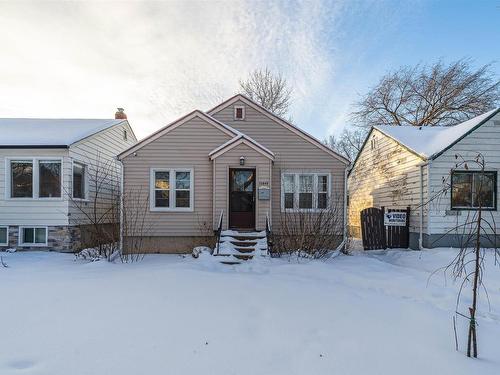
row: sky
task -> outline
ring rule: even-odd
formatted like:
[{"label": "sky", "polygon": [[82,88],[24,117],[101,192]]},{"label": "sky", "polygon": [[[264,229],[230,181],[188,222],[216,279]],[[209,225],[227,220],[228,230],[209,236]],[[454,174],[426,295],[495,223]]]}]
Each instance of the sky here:
[{"label": "sky", "polygon": [[113,118],[117,107],[123,107],[138,138],[142,138],[194,109],[206,110],[238,92],[238,82],[254,70],[266,67],[282,74],[294,90],[290,115],[294,123],[320,139],[339,132],[348,124],[352,104],[386,73],[401,66],[471,58],[476,66],[493,62],[492,70],[500,74],[500,44],[500,0],[450,1],[321,1],[236,1],[224,2],[202,1],[175,1],[0,2],[0,117],[97,118]]}]

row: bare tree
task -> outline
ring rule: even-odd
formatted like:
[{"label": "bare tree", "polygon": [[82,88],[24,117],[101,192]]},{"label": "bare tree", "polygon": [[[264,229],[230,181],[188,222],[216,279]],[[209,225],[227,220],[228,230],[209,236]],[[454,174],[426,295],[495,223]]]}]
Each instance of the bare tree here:
[{"label": "bare tree", "polygon": [[67,193],[71,203],[71,222],[79,227],[82,239],[82,245],[96,248],[99,256],[110,260],[113,254],[117,249],[119,242],[120,193],[119,188],[119,167],[114,160],[103,158],[99,151],[94,158],[88,162],[85,171],[86,177],[86,181],[84,189],[89,189],[86,193],[87,199],[74,198],[73,190]]},{"label": "bare tree", "polygon": [[289,86],[287,80],[279,73],[274,75],[267,67],[262,70],[258,69],[253,71],[246,80],[241,80],[239,82],[241,93],[247,96],[278,116],[283,117],[288,114],[289,109],[291,102],[291,98],[292,90]]},{"label": "bare tree", "polygon": [[[454,232],[460,237],[459,251],[452,261],[442,269],[445,273],[450,272],[456,280],[461,280],[456,306],[456,315],[467,318],[469,323],[467,339],[467,356],[477,357],[477,324],[476,319],[478,298],[482,289],[488,295],[483,281],[485,260],[487,253],[492,253],[496,265],[500,254],[497,245],[497,236],[496,224],[492,213],[485,210],[487,197],[486,190],[487,185],[492,186],[494,182],[485,173],[486,163],[483,154],[479,153],[473,158],[465,158],[460,155],[455,155],[457,163],[448,176],[443,178],[443,188],[432,199],[438,199],[453,189],[451,182],[455,170],[467,170],[472,169],[479,173],[479,183],[475,183],[472,198],[476,210],[469,210],[463,223],[457,225],[447,232],[444,236]],[[467,284],[471,286],[472,302],[466,313],[459,312],[461,297]],[[457,350],[458,344],[456,325],[456,317],[453,319]]]},{"label": "bare tree", "polygon": [[484,65],[477,69],[473,69],[471,59],[462,59],[448,65],[440,61],[431,65],[417,65],[413,67],[405,66],[384,76],[378,84],[374,87],[355,104],[355,109],[351,115],[354,125],[370,127],[376,125],[448,126],[456,124],[481,114],[497,106],[500,99],[500,82],[491,70],[491,64]]},{"label": "bare tree", "polygon": [[339,136],[331,135],[323,141],[326,145],[351,161],[355,159],[362,147],[368,132],[368,128],[353,128],[349,127],[344,129]]}]

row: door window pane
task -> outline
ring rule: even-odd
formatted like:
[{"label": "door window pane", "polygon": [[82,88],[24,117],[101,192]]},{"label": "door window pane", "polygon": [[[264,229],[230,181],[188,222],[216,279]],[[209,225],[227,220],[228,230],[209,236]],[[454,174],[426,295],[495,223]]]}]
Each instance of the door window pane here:
[{"label": "door window pane", "polygon": [[0,227],[0,244],[5,244],[7,243],[8,233],[7,228],[5,227]]},{"label": "door window pane", "polygon": [[11,198],[33,198],[33,163],[30,161],[12,161],[11,164]]},{"label": "door window pane", "polygon": [[304,209],[308,209],[313,207],[313,175],[299,175],[299,208]]},{"label": "door window pane", "polygon": [[48,198],[61,197],[61,161],[39,161],[39,197]]},{"label": "door window pane", "polygon": [[73,198],[81,199],[85,199],[86,195],[86,166],[82,164],[78,163],[73,163]]},{"label": "door window pane", "polygon": [[253,192],[254,188],[254,177],[253,179],[254,172],[249,170],[237,170],[233,172],[233,188],[232,186],[233,191],[238,191]]},{"label": "door window pane", "polygon": [[452,176],[452,207],[472,207],[472,183],[473,175],[470,173],[463,173],[455,172]]}]

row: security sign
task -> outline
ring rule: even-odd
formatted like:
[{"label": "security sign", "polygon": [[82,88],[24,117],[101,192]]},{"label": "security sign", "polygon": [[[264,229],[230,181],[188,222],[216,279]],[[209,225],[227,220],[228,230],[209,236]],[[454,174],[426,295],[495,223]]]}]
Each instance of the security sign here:
[{"label": "security sign", "polygon": [[384,215],[384,225],[387,226],[406,226],[407,214],[406,212],[385,212]]}]

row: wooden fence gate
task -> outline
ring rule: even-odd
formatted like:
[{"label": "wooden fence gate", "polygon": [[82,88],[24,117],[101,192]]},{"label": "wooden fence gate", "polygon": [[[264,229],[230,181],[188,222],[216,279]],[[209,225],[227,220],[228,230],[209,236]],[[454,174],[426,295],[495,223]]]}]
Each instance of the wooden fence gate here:
[{"label": "wooden fence gate", "polygon": [[361,227],[363,246],[365,250],[393,248],[409,248],[409,226],[410,208],[402,209],[388,209],[371,207],[361,211]]}]

